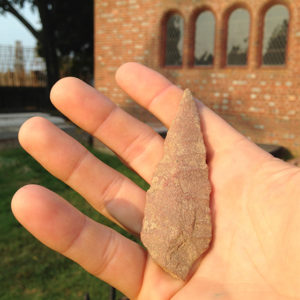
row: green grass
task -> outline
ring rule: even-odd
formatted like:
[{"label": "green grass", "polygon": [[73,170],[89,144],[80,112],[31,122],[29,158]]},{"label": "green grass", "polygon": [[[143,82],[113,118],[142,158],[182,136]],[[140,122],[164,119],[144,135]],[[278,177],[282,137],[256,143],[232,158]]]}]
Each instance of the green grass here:
[{"label": "green grass", "polygon": [[[130,237],[129,235],[95,211],[84,199],[66,185],[49,174],[23,150],[19,149],[0,150],[0,251],[0,299],[6,300],[29,299],[83,299],[85,293],[89,293],[92,299],[109,299],[109,286],[105,283],[90,275],[75,263],[50,250],[35,239],[19,224],[11,213],[10,202],[13,195],[21,186],[30,183],[40,184],[58,193],[83,212],[95,220],[109,226]],[[147,190],[148,186],[137,174],[126,168],[116,157],[91,150],[97,157],[130,178],[143,188]]]}]

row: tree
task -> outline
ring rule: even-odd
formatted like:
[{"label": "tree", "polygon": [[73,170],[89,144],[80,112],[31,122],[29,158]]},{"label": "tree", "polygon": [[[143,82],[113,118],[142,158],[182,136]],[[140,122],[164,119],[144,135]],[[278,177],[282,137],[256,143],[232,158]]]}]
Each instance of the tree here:
[{"label": "tree", "polygon": [[283,20],[283,22],[274,28],[274,29],[268,42],[268,47],[266,52],[263,57],[263,64],[268,65],[281,65],[285,63],[286,51],[287,34],[288,28],[288,22],[287,20]]},{"label": "tree", "polygon": [[213,60],[214,58],[212,54],[207,51],[205,51],[198,59],[195,55],[195,65],[211,65],[213,64]]},{"label": "tree", "polygon": [[[93,68],[93,1],[67,0],[62,1],[58,0],[0,0],[0,13],[4,14],[9,13],[15,16],[32,34],[37,39],[39,54],[44,57],[46,62],[48,87],[50,88],[58,79],[60,75],[73,75],[83,77],[83,79],[89,80],[91,76]],[[42,29],[38,30],[33,27],[28,20],[21,15],[20,10],[25,4],[29,4],[33,9],[37,9],[41,21]]]},{"label": "tree", "polygon": [[232,45],[232,47],[227,56],[227,64],[230,65],[246,65],[247,63],[247,49],[240,49],[242,48],[238,45]]},{"label": "tree", "polygon": [[166,65],[170,65],[177,66],[182,64],[182,52],[181,54],[179,43],[180,45],[180,40],[182,36],[182,30],[184,30],[180,27],[184,25],[181,21],[181,17],[178,15],[174,15],[170,17],[169,18],[166,25],[166,46],[165,63]]},{"label": "tree", "polygon": [[94,38],[93,27],[94,23],[93,10],[93,0],[81,1],[83,0],[63,0],[65,1],[57,0],[53,2],[53,9],[55,24],[56,43],[60,59],[60,68],[64,75],[75,75],[87,81],[91,81],[93,74],[93,64],[94,42]]}]

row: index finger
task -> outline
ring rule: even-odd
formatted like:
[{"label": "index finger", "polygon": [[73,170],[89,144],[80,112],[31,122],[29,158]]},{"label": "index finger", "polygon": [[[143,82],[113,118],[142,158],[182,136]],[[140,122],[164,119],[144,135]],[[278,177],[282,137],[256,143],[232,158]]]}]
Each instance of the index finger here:
[{"label": "index finger", "polygon": [[[139,104],[144,107],[152,113],[162,122],[168,127],[169,127],[176,114],[179,102],[182,96],[183,91],[178,87],[173,84],[161,74],[142,65],[137,63],[129,62],[131,63],[126,63],[119,68],[116,74],[116,78],[117,82],[121,88]],[[233,144],[238,140],[245,138],[234,129],[225,121],[206,106],[199,102],[198,102],[202,125],[205,141],[209,149],[218,149],[220,150]],[[137,86],[136,82],[140,82]]]}]

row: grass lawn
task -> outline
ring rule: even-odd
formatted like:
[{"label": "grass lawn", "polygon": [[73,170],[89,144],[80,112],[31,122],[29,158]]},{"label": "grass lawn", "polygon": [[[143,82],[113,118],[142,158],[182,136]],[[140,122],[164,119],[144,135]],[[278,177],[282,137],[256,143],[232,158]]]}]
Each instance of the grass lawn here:
[{"label": "grass lawn", "polygon": [[[109,286],[88,274],[78,265],[47,248],[30,235],[16,220],[11,213],[10,204],[11,198],[18,188],[29,183],[40,184],[58,193],[83,212],[95,220],[114,228],[124,234],[129,235],[99,214],[75,192],[70,188],[49,174],[24,151],[20,148],[0,151],[0,267],[0,300],[6,300],[11,299],[15,300],[20,299],[24,300],[29,299],[84,299],[84,294],[88,292],[92,300],[109,299]],[[143,188],[147,189],[148,185],[138,176],[126,167],[115,157],[93,150],[92,152],[103,161],[132,179]]]}]

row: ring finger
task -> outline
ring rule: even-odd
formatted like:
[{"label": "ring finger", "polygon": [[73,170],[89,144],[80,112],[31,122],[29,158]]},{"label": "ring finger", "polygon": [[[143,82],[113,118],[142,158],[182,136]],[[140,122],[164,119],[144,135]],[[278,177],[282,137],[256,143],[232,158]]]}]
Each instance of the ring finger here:
[{"label": "ring finger", "polygon": [[126,228],[135,233],[139,233],[141,226],[143,215],[145,199],[145,192],[129,179],[100,161],[78,142],[48,121],[42,118],[37,117],[29,120],[21,127],[19,134],[19,141],[23,148],[29,153],[52,174],[70,186],[80,194],[94,207],[104,215],[116,222],[116,220]]}]

